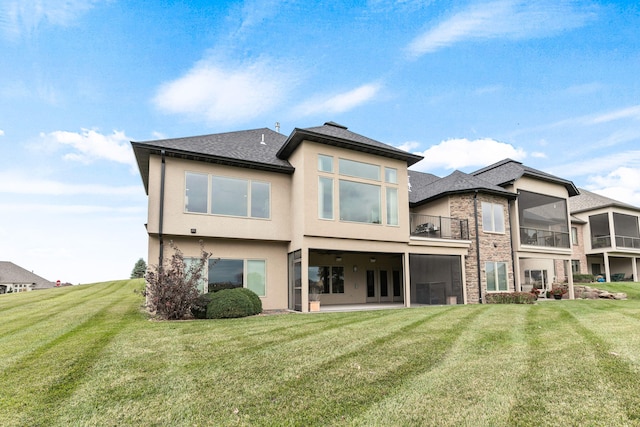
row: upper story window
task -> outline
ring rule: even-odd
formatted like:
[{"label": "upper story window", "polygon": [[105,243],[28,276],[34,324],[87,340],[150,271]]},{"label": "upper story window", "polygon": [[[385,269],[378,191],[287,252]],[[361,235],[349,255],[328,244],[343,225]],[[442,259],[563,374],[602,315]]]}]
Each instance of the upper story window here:
[{"label": "upper story window", "polygon": [[207,213],[219,215],[270,219],[270,183],[239,178],[235,178],[187,172],[185,179],[186,186],[185,191],[185,212]]},{"label": "upper story window", "polygon": [[520,190],[518,198],[518,215],[521,240],[522,244],[544,246],[549,247],[570,248],[570,233],[566,199],[547,195]]},{"label": "upper story window", "polygon": [[339,180],[339,193],[340,219],[344,221],[348,221],[379,224],[381,223],[381,193],[379,185],[368,184],[344,180]]},{"label": "upper story window", "polygon": [[571,241],[573,245],[578,245],[578,232],[577,227],[572,227],[571,230]]},{"label": "upper story window", "polygon": [[319,154],[318,157],[318,170],[324,172],[329,172],[329,173],[333,172],[333,157],[331,156]]},{"label": "upper story window", "polygon": [[339,173],[343,175],[378,181],[380,180],[380,166],[356,161],[341,158],[339,161]]},{"label": "upper story window", "polygon": [[504,214],[504,210],[503,205],[485,202],[482,202],[482,219],[483,231],[487,232],[504,233],[505,231]]},{"label": "upper story window", "polygon": [[397,184],[397,169],[393,168],[385,167],[385,182],[388,183]]}]

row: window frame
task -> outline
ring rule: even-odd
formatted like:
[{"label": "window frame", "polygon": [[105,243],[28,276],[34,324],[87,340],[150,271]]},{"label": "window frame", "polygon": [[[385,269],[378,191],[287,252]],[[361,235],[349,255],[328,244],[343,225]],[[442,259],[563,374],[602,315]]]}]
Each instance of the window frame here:
[{"label": "window frame", "polygon": [[[506,234],[506,228],[505,223],[506,217],[504,211],[504,207],[502,204],[483,201],[481,202],[482,218],[482,226],[483,232],[489,233],[502,234]],[[485,226],[487,222],[485,207],[489,207],[491,217],[489,218],[489,222],[491,226],[491,229],[487,229]],[[497,230],[496,227],[497,224],[496,213],[499,209],[502,221],[500,222],[501,230]]]},{"label": "window frame", "polygon": [[[215,267],[215,264],[221,261],[242,261],[242,286],[235,286],[238,287],[243,287],[252,290],[261,298],[267,297],[268,289],[267,283],[268,273],[268,263],[266,259],[256,258],[240,258],[227,257],[223,258],[216,258],[214,259],[210,258],[205,268],[206,286],[207,292],[209,291],[209,287],[212,283],[210,280],[210,269]],[[253,289],[249,287],[249,263],[254,263],[261,262],[263,265],[263,283],[264,293],[260,294]],[[212,267],[212,262],[214,263]]]},{"label": "window frame", "polygon": [[[508,263],[503,261],[486,261],[485,264],[486,290],[487,293],[494,292],[508,292],[509,288],[508,269]],[[504,289],[500,289],[500,272],[499,265],[504,265]],[[493,273],[493,282],[495,285],[495,289],[489,289],[489,285],[490,281],[489,276],[490,265]]]},{"label": "window frame", "polygon": [[[326,283],[321,278],[322,282],[319,286],[322,290],[322,294],[333,295],[345,295],[345,270],[344,266],[336,265],[308,265],[308,272],[312,269],[327,269],[328,273],[325,275],[328,281]],[[342,274],[339,276],[341,280],[337,283],[334,282],[334,278],[336,275],[336,270],[341,270]],[[336,290],[336,286],[340,286],[337,292]],[[311,286],[311,283],[308,285]],[[310,277],[309,272],[308,275]]]}]

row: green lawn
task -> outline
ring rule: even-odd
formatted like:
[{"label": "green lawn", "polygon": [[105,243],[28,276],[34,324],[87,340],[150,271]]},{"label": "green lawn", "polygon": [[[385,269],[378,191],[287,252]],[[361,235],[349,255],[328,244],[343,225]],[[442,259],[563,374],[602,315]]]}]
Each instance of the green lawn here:
[{"label": "green lawn", "polygon": [[448,306],[347,313],[287,314],[218,321],[151,322],[139,309],[143,298],[133,290],[143,287],[138,279],[0,296],[0,426],[126,426],[236,426],[240,425],[467,426],[539,425],[640,426],[640,284],[616,283],[598,287],[627,292],[632,298],[626,301],[593,300],[541,302],[535,305],[494,305]]}]

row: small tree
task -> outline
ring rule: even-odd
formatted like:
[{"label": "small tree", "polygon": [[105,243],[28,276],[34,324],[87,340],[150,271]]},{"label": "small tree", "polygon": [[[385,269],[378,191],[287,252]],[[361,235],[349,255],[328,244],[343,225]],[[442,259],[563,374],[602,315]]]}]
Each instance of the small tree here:
[{"label": "small tree", "polygon": [[144,259],[140,258],[136,263],[132,271],[131,275],[131,279],[139,278],[143,278],[145,275],[147,268],[146,261],[145,263]]},{"label": "small tree", "polygon": [[204,245],[201,240],[201,256],[186,268],[183,254],[172,241],[168,245],[175,251],[169,262],[162,266],[154,266],[148,270],[145,276],[147,283],[146,293],[147,307],[150,311],[160,318],[170,320],[183,319],[191,315],[191,308],[199,295],[198,284],[203,280],[204,268],[211,254],[204,251]]}]

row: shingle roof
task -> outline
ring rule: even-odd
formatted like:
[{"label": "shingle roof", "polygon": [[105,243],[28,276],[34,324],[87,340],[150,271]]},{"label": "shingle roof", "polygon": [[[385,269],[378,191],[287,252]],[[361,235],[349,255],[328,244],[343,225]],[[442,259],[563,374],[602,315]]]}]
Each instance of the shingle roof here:
[{"label": "shingle roof", "polygon": [[214,163],[286,173],[293,173],[294,169],[287,160],[278,158],[276,154],[286,139],[286,136],[267,128],[198,136],[139,142],[131,142],[138,164],[146,191],[148,191],[148,171],[150,154],[160,154],[163,149],[167,156],[183,158]]},{"label": "shingle roof", "polygon": [[496,185],[503,186],[512,183],[523,176],[527,176],[559,184],[564,185],[570,196],[574,196],[580,193],[573,183],[573,182],[547,173],[524,165],[520,162],[510,159],[505,159],[474,172],[471,174]]},{"label": "shingle roof", "polygon": [[[493,184],[482,179],[457,170],[446,177],[437,179],[420,186],[416,187],[412,184],[412,190],[410,194],[410,205],[415,206],[436,199],[445,195],[467,193],[475,191],[502,196],[508,198],[516,198],[516,194],[505,190],[501,187]],[[413,176],[414,172],[409,175]]]},{"label": "shingle roof", "polygon": [[638,207],[615,200],[586,190],[581,188],[579,190],[581,194],[569,198],[569,204],[571,214],[607,207],[617,207],[634,210],[635,211],[640,211]]},{"label": "shingle roof", "polygon": [[323,126],[306,128],[302,129],[296,127],[277,154],[281,159],[287,159],[295,150],[300,143],[305,140],[346,148],[357,151],[365,152],[401,160],[406,161],[408,166],[413,165],[424,158],[418,155],[412,154],[394,147],[350,131],[345,126],[332,122],[326,122]]},{"label": "shingle roof", "polygon": [[35,284],[34,289],[41,289],[55,287],[54,283],[47,280],[13,263],[6,261],[0,261],[0,284]]}]

